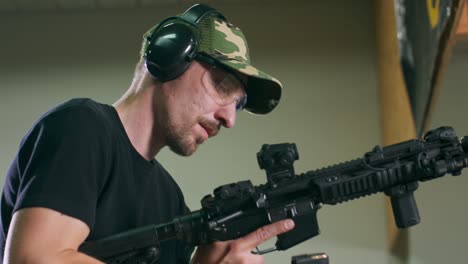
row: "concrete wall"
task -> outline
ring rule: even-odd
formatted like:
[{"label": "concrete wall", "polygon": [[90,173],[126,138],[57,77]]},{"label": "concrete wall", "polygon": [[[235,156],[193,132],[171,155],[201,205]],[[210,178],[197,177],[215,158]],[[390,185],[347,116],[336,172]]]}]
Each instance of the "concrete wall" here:
[{"label": "concrete wall", "polygon": [[[410,238],[411,263],[437,264],[442,263],[458,264],[466,263],[466,258],[468,230],[466,226],[468,222],[468,191],[468,173],[466,170],[460,177],[445,176],[444,178],[421,184],[415,196],[419,207],[421,218],[421,223],[411,229]],[[436,109],[430,127],[449,126],[455,127],[458,136],[468,135],[468,123],[465,116],[468,111],[468,105],[466,101],[468,97],[468,41],[456,44],[446,71]]]}]

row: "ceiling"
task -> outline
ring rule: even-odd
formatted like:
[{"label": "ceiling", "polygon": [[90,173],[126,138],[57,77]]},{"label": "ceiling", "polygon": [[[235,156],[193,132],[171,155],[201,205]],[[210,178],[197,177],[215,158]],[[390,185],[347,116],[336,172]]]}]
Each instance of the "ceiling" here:
[{"label": "ceiling", "polygon": [[33,12],[50,11],[55,12],[79,10],[100,9],[127,8],[156,6],[166,4],[174,4],[188,2],[195,2],[188,0],[0,0],[0,13],[14,13]]}]

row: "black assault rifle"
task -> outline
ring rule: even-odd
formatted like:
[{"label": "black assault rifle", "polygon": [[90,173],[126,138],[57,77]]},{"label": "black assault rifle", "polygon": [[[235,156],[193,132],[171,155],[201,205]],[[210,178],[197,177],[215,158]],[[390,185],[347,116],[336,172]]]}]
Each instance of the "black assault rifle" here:
[{"label": "black assault rifle", "polygon": [[262,254],[276,250],[285,250],[315,236],[320,233],[316,215],[318,209],[324,204],[336,204],[376,193],[383,192],[390,197],[396,223],[399,228],[405,228],[418,224],[420,219],[413,193],[418,187],[418,181],[431,180],[449,174],[460,175],[463,168],[468,167],[468,136],[459,140],[451,127],[441,127],[425,134],[423,140],[411,140],[384,147],[377,146],[361,158],[301,174],[295,175],[293,164],[299,158],[295,144],[263,145],[257,156],[260,168],[266,170],[267,183],[254,187],[249,180],[220,186],[214,190],[214,195],[207,195],[201,201],[202,208],[187,215],[176,218],[170,223],[146,226],[118,234],[99,240],[84,243],[79,250],[108,263],[151,263],[159,256],[160,242],[175,239],[183,240],[192,245],[196,245],[239,238],[267,224],[287,218],[293,219],[296,227],[290,232],[279,235],[274,249],[256,252]]}]

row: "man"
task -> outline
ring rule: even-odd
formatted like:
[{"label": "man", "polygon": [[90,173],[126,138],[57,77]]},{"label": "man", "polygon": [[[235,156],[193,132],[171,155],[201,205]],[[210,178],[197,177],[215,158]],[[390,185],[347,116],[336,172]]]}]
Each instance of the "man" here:
[{"label": "man", "polygon": [[[231,128],[235,125],[236,111],[243,109],[258,114],[267,114],[277,105],[281,94],[281,83],[251,66],[244,34],[215,10],[204,5],[196,5],[181,15],[167,19],[151,29],[144,37],[141,60],[137,65],[133,81],[128,91],[113,107],[87,99],[74,99],[53,108],[40,118],[23,139],[17,154],[7,174],[1,201],[1,214],[2,234],[0,238],[4,263],[102,263],[78,251],[79,246],[86,240],[95,240],[145,225],[163,223],[188,212],[182,193],[171,177],[154,158],[163,147],[167,146],[177,154],[188,156],[195,152],[199,144],[216,135],[221,127]],[[291,229],[294,225],[292,221],[282,221],[264,227],[240,239],[200,246],[192,259],[192,263],[262,263],[262,257],[251,253],[254,248],[266,240]],[[161,255],[158,263],[187,263],[193,249],[179,241],[161,243]]]}]

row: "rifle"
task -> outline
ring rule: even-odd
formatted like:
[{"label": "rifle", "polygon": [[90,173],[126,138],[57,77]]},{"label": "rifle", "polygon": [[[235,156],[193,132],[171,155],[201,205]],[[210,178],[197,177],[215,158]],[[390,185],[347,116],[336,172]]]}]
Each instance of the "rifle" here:
[{"label": "rifle", "polygon": [[261,255],[276,250],[285,250],[315,236],[320,233],[316,215],[317,211],[324,204],[333,205],[380,192],[390,197],[396,225],[400,228],[406,228],[420,223],[420,217],[413,193],[418,187],[418,182],[430,180],[449,174],[456,176],[461,174],[462,169],[468,166],[468,136],[458,139],[452,127],[440,127],[426,133],[422,140],[414,139],[383,147],[377,146],[360,158],[320,169],[296,175],[292,164],[299,158],[296,145],[288,143],[271,145],[263,145],[257,157],[260,168],[266,171],[267,183],[255,186],[249,180],[218,186],[213,193],[204,197],[201,201],[202,208],[187,215],[175,218],[172,222],[163,224],[146,226],[121,233],[100,240],[83,243],[79,250],[107,263],[151,263],[156,260],[159,254],[160,242],[175,239],[182,240],[192,245],[206,244],[215,241],[224,241],[239,238],[267,224],[287,218],[293,219],[296,227],[289,232],[279,235],[274,248],[255,252]]}]

